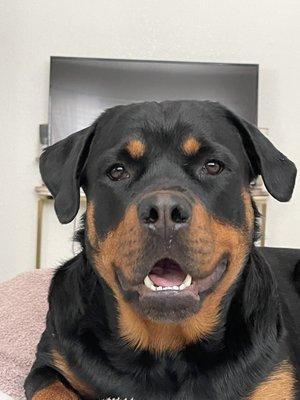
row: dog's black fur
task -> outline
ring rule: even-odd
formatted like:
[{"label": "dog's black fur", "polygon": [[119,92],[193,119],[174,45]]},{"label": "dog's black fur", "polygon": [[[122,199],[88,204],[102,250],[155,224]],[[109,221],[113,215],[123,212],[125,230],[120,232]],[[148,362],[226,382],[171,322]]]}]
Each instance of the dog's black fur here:
[{"label": "dog's black fur", "polygon": [[[246,399],[285,361],[294,367],[295,394],[292,398],[300,400],[300,250],[256,248],[254,244],[257,228],[249,233],[250,240],[246,258],[241,271],[223,298],[218,325],[209,335],[176,351],[167,349],[158,353],[134,346],[121,336],[119,328],[119,313],[118,300],[108,280],[103,278],[92,256],[94,250],[85,225],[78,237],[82,246],[82,252],[59,268],[54,275],[49,293],[49,309],[46,328],[38,347],[36,360],[25,383],[26,399],[34,399],[34,395],[58,380],[81,398],[104,399],[108,397],[142,400],[231,400]],[[79,209],[79,186],[84,188],[88,201],[94,203],[97,237],[104,239],[123,220],[129,206],[143,195],[161,188],[182,192],[194,198],[190,203],[200,201],[214,218],[241,230],[245,223],[245,205],[242,201],[241,192],[260,173],[269,192],[280,201],[287,201],[292,193],[296,172],[294,165],[271,144],[257,129],[217,103],[183,101],[179,102],[145,103],[116,107],[107,111],[88,129],[75,134],[47,149],[41,159],[41,173],[55,200],[55,208],[61,223],[71,222]],[[150,152],[140,161],[131,159],[119,148],[131,131],[135,136],[142,132]],[[89,387],[93,394],[78,393],[54,362],[52,353],[55,349],[63,356],[75,377]],[[200,140],[203,154],[187,158],[175,154],[178,149],[177,142],[191,133]],[[108,166],[121,161],[135,178],[129,182],[112,182],[107,179]],[[217,176],[205,176],[196,172],[207,158],[224,160],[225,170]],[[138,305],[138,297],[131,288],[120,292],[139,314],[146,310]],[[146,275],[149,270],[149,254],[134,272],[137,277]],[[151,241],[153,262],[165,255],[159,244],[152,245],[156,238]],[[181,259],[176,249],[170,248],[170,256],[189,266],[188,255]],[[166,317],[157,310],[150,317],[159,320]],[[174,310],[173,325],[181,318]],[[205,297],[196,306],[201,309]],[[118,159],[111,149],[118,152]]]}]

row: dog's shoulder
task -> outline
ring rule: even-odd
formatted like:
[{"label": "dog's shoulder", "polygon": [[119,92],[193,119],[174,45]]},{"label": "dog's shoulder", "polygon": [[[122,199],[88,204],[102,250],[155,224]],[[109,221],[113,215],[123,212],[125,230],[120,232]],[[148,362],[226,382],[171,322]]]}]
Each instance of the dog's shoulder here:
[{"label": "dog's shoulder", "polygon": [[300,249],[276,248],[260,248],[259,251],[264,257],[268,263],[275,276],[280,295],[282,314],[288,334],[288,345],[297,373],[298,377],[300,377],[300,346],[299,342],[300,334]]},{"label": "dog's shoulder", "polygon": [[280,290],[285,291],[293,292],[295,296],[298,294],[298,301],[300,301],[300,249],[278,248],[265,247],[257,249],[263,255],[276,277],[278,284]]},{"label": "dog's shoulder", "polygon": [[84,282],[88,287],[89,280],[85,265],[86,265],[85,259],[82,252],[65,263],[58,267],[53,277],[50,285],[48,298],[49,306],[49,317],[53,322],[56,328],[60,331],[64,331],[68,325],[69,327],[78,322],[83,313],[85,300],[84,297]]},{"label": "dog's shoulder", "polygon": [[300,249],[276,248],[260,248],[259,250],[268,263],[275,276],[282,301],[288,306],[289,312],[295,322],[296,332],[300,338]]},{"label": "dog's shoulder", "polygon": [[73,336],[81,324],[94,327],[93,316],[97,309],[98,316],[103,325],[109,320],[113,327],[115,326],[115,319],[116,307],[114,298],[111,290],[105,282],[94,270],[87,260],[84,250],[76,256],[59,267],[56,271],[51,282],[48,299],[49,303],[49,319],[57,331],[63,336],[71,332]]}]

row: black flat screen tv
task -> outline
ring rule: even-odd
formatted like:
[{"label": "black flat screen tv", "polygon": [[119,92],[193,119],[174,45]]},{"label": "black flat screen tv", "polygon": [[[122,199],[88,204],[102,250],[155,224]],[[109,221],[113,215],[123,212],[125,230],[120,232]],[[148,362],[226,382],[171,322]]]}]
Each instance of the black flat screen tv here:
[{"label": "black flat screen tv", "polygon": [[219,101],[252,123],[257,124],[258,92],[258,80],[259,66],[255,64],[184,62],[107,59],[60,57],[51,57],[50,81],[49,128],[50,145],[72,133],[89,126],[102,111],[115,105],[136,102],[153,100],[157,101],[183,99],[190,99]]}]

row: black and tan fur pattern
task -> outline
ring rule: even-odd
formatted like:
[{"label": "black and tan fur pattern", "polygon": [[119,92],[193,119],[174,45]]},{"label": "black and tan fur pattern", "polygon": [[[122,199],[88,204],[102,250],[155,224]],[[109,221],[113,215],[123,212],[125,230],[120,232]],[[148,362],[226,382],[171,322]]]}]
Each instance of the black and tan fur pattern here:
[{"label": "black and tan fur pattern", "polygon": [[[41,173],[54,198],[57,215],[62,223],[70,222],[76,215],[79,205],[79,188],[83,188],[87,196],[87,211],[79,237],[83,251],[56,271],[49,293],[49,310],[46,329],[38,346],[37,357],[25,384],[27,399],[39,400],[68,399],[130,398],[140,400],[300,400],[299,377],[300,337],[300,251],[280,249],[257,249],[254,244],[258,234],[257,222],[258,214],[250,195],[249,184],[254,177],[261,175],[270,194],[280,201],[288,201],[292,194],[296,171],[295,166],[254,127],[221,105],[212,102],[178,101],[179,102],[145,103],[116,107],[107,111],[89,128],[73,135],[47,149],[41,159]],[[192,284],[186,291],[155,293],[145,286],[143,279],[158,268],[168,268],[170,264],[192,277]]]}]

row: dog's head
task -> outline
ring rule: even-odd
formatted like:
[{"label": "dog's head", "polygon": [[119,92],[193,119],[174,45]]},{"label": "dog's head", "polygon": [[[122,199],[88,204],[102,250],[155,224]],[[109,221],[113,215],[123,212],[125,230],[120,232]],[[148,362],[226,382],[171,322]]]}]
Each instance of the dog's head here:
[{"label": "dog's head", "polygon": [[78,210],[80,185],[84,189],[87,199],[86,234],[88,255],[95,269],[112,289],[118,301],[121,316],[120,323],[124,331],[131,329],[128,321],[137,318],[147,323],[181,324],[181,329],[189,328],[189,334],[210,331],[215,325],[221,301],[240,273],[253,242],[254,216],[249,189],[250,180],[261,174],[266,187],[272,196],[281,201],[288,201],[292,194],[296,173],[295,166],[262,135],[257,128],[243,120],[218,103],[194,101],[169,101],[160,103],[153,102],[114,107],[105,112],[91,127],[74,134],[48,148],[41,157],[41,173],[55,200],[55,207],[59,220],[63,223],[71,222]]}]

